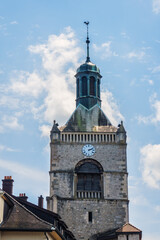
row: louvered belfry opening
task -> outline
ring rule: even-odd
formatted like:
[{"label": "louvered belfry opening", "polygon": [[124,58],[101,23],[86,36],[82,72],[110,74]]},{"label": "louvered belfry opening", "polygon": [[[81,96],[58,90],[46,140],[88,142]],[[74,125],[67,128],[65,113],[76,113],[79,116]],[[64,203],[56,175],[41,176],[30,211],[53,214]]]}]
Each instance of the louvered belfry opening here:
[{"label": "louvered belfry opening", "polygon": [[102,174],[103,172],[102,167],[98,166],[98,165],[95,160],[87,159],[89,160],[84,160],[80,165],[76,167],[77,179],[77,189],[76,194],[77,198],[102,198]]},{"label": "louvered belfry opening", "polygon": [[94,77],[90,77],[90,95],[95,96],[96,96],[96,91],[95,78]]},{"label": "louvered belfry opening", "polygon": [[86,77],[82,77],[82,94],[80,95],[85,96],[87,96],[88,92],[87,83],[87,78]]}]

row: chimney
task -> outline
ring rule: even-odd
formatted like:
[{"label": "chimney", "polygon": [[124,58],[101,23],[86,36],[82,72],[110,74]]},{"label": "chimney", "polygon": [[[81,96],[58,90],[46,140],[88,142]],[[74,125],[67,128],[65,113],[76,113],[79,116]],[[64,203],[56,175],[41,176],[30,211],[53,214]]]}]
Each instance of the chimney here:
[{"label": "chimney", "polygon": [[13,194],[13,185],[14,179],[13,181],[12,176],[5,176],[3,180],[2,181],[2,189],[6,192],[11,195]]},{"label": "chimney", "polygon": [[18,198],[23,200],[26,201],[27,201],[28,198],[25,193],[20,193],[18,197]]},{"label": "chimney", "polygon": [[38,206],[42,208],[43,208],[43,199],[44,199],[42,195],[41,194],[39,198],[38,196]]}]

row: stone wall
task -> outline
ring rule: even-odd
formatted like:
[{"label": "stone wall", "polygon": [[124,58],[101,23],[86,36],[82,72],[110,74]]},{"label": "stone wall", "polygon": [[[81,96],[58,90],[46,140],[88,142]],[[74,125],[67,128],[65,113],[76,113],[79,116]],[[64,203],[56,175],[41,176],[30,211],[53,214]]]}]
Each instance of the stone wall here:
[{"label": "stone wall", "polygon": [[[62,218],[66,223],[73,233],[77,239],[84,239],[86,240],[93,235],[97,233],[106,231],[115,228],[121,227],[128,219],[126,218],[127,214],[126,210],[128,209],[128,202],[124,201],[110,200],[76,200],[58,199],[58,212]],[[92,214],[92,222],[89,222],[88,215],[90,211]]]},{"label": "stone wall", "polygon": [[138,234],[134,233],[136,234],[128,234],[128,239],[126,234],[122,234],[118,236],[118,240],[140,240],[141,239],[139,234]]},{"label": "stone wall", "polygon": [[[104,144],[93,144],[97,152],[91,158],[97,161],[102,165],[104,171],[103,174],[103,194],[104,198],[115,199],[128,199],[127,169],[126,160],[126,144]],[[74,172],[76,164],[81,160],[86,158],[82,153],[82,148],[85,144],[76,144],[78,143],[71,144],[57,143],[55,144],[51,144],[51,160],[50,179],[51,181],[50,196],[54,195],[58,195],[60,197],[74,197],[74,188],[75,190],[74,181]]]},{"label": "stone wall", "polygon": [[[96,151],[92,158],[95,159],[100,162],[103,167],[104,171],[121,171],[125,172],[127,171],[126,160],[126,145],[124,144],[108,143],[99,143],[101,144],[95,143],[97,144],[91,144],[95,147]],[[74,143],[64,143],[58,142],[60,143],[52,143],[51,146],[51,171],[54,170],[69,170],[74,169],[75,165],[82,159],[88,158],[84,156],[82,152],[82,147],[86,144]]]},{"label": "stone wall", "polygon": [[[86,144],[78,143],[66,143],[59,141],[51,143],[50,185],[50,198],[48,198],[48,208],[51,210],[55,210],[62,218],[66,223],[77,239],[78,240],[82,239],[87,240],[92,235],[112,229],[120,227],[125,223],[128,222],[128,179],[126,157],[126,144],[112,143],[95,143],[91,144],[95,147],[95,154],[90,158],[97,161],[101,164],[103,169],[102,178],[102,185],[103,187],[101,199],[90,199],[84,198],[78,199],[76,195],[76,177],[75,168],[78,162],[84,159],[89,159],[82,154],[82,147]],[[92,216],[92,222],[89,221],[89,211]]]}]

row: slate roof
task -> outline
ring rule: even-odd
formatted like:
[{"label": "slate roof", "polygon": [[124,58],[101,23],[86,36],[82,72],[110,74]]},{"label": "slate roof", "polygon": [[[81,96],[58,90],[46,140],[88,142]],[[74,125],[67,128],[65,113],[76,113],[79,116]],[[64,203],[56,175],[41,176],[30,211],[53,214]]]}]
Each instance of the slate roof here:
[{"label": "slate roof", "polygon": [[138,235],[142,236],[142,231],[139,229],[135,227],[129,223],[127,223],[122,226],[123,227],[113,229],[103,232],[96,234],[92,236],[91,237],[89,240],[116,240],[118,239],[118,235],[121,234],[140,234]]},{"label": "slate roof", "polygon": [[54,227],[53,224],[51,224],[41,219],[33,213],[26,208],[7,193],[4,193],[3,199],[4,198],[5,199],[7,206],[6,206],[8,210],[5,215],[4,221],[0,224],[0,230],[12,230],[31,231],[42,231],[49,232],[53,231]]},{"label": "slate roof", "polygon": [[75,239],[74,235],[68,229],[67,225],[63,222],[61,218],[58,214],[43,208],[41,208],[38,206],[30,202],[24,200],[18,197],[15,197],[15,199],[28,209],[28,210],[32,212],[40,218],[54,225],[55,228],[56,226],[56,229],[60,230],[60,227],[62,227],[64,231],[70,238]]},{"label": "slate roof", "polygon": [[117,240],[117,236],[116,232],[117,228],[116,228],[114,229],[113,229],[103,232],[93,235],[89,240]]},{"label": "slate roof", "polygon": [[62,221],[60,216],[57,214],[46,209],[40,207],[21,198],[22,197],[10,196],[8,193],[4,192],[3,196],[2,196],[5,201],[5,208],[8,210],[5,213],[4,219],[2,223],[0,225],[0,231],[27,231],[52,232],[54,231],[59,235],[60,239],[75,240],[75,238],[73,234],[68,229],[67,225]]},{"label": "slate roof", "polygon": [[15,197],[14,195],[14,198],[26,208],[37,216],[41,219],[42,219],[47,222],[51,224],[53,224],[56,229],[56,231],[60,234],[58,235],[63,235],[60,232],[61,228],[63,228],[63,230],[64,236],[68,238],[69,239],[75,239],[75,238],[71,231],[70,231],[65,223],[65,222],[62,221],[61,217],[57,214],[53,212],[43,208],[41,208],[38,206],[30,202],[26,201],[19,197]]},{"label": "slate roof", "polygon": [[89,110],[83,106],[84,105],[79,104],[76,109],[73,113],[63,129],[63,131],[61,127],[61,130],[64,132],[91,132],[95,126],[110,126],[112,125],[110,121],[104,113],[98,104],[95,105],[90,109]]}]

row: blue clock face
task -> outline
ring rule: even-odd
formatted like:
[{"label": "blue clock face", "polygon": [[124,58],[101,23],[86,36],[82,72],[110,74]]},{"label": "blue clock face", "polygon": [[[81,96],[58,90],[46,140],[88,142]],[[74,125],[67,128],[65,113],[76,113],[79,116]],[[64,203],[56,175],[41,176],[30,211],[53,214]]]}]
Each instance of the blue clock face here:
[{"label": "blue clock face", "polygon": [[82,151],[85,156],[90,156],[94,155],[95,151],[95,147],[93,145],[89,144],[88,144],[84,146],[83,145]]}]

